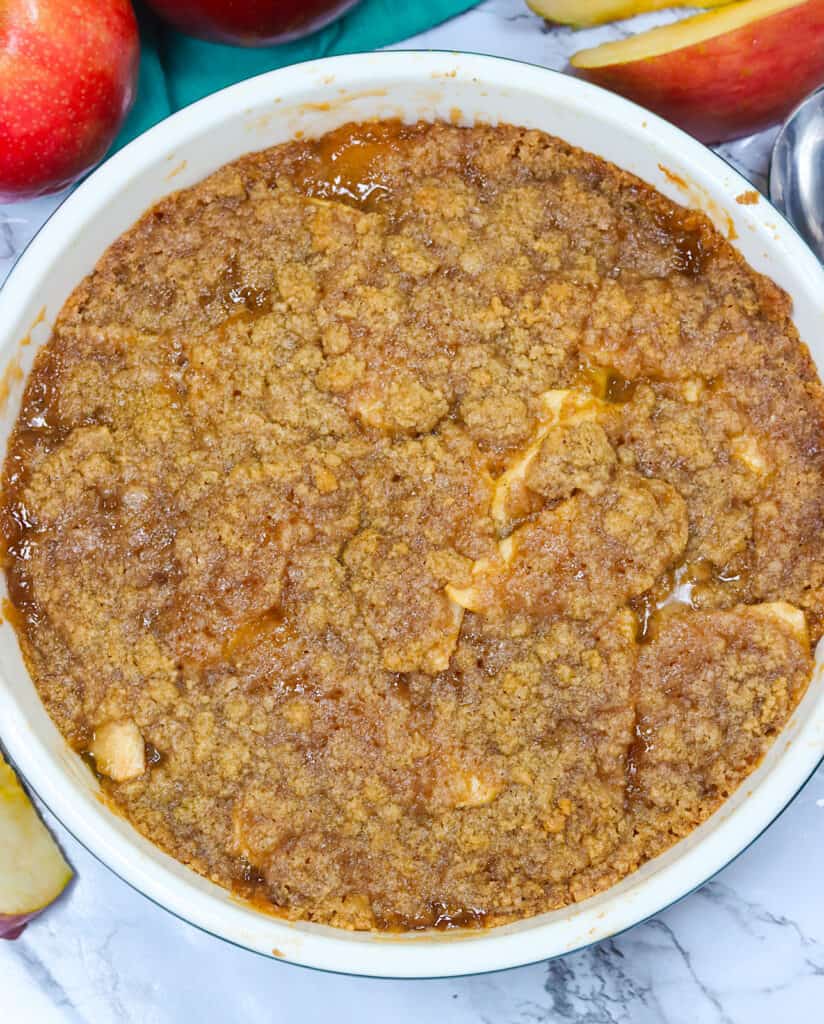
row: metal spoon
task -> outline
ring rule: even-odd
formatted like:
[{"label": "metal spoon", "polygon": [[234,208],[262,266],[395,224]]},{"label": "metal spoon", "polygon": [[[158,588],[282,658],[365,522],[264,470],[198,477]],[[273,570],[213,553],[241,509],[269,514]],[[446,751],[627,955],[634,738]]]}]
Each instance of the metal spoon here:
[{"label": "metal spoon", "polygon": [[824,263],[824,85],[805,98],[788,117],[777,136],[773,149],[769,181],[770,197],[775,206],[783,213],[807,242],[820,260]]}]

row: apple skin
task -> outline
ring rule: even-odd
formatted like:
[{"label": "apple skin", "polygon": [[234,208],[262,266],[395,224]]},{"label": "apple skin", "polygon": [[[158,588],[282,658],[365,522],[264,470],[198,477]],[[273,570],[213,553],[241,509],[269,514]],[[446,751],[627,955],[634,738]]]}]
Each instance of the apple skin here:
[{"label": "apple skin", "polygon": [[707,144],[717,143],[752,134],[782,120],[800,100],[824,80],[824,0],[809,0],[705,41],[650,58],[594,68],[575,68],[576,75],[620,94],[663,116]]},{"label": "apple skin", "polygon": [[129,0],[0,0],[0,201],[29,198],[61,190],[81,176],[106,154],[135,96],[139,55],[139,43],[136,19]]},{"label": "apple skin", "polygon": [[0,915],[0,939],[11,940],[18,938],[25,928],[27,923],[37,915],[40,911],[34,911],[30,913],[22,915]]},{"label": "apple skin", "polygon": [[148,5],[164,20],[183,33],[209,41],[252,47],[269,45],[302,36],[322,28],[355,4],[359,0],[147,0]]}]

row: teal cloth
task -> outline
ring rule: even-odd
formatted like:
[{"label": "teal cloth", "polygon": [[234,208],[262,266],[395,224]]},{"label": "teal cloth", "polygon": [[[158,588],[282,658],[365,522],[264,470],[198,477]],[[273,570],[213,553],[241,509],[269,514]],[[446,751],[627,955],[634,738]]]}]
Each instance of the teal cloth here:
[{"label": "teal cloth", "polygon": [[209,43],[185,36],[167,27],[145,9],[138,10],[141,35],[141,59],[137,99],[113,148],[118,149],[169,114],[213,92],[236,82],[279,67],[325,56],[368,51],[400,41],[434,26],[474,6],[479,0],[362,0],[351,11],[324,29],[300,40],[272,47],[251,49]]}]

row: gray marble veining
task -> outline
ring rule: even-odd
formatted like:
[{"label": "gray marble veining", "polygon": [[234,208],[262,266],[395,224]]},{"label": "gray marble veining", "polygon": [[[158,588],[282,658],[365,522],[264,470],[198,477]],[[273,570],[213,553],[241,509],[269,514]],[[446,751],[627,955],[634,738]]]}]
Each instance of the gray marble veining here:
[{"label": "gray marble veining", "polygon": [[[239,1024],[290,1021],[352,1023],[383,1019],[399,1024],[435,1019],[464,1024],[772,1024],[776,1021],[816,1024],[824,1020],[824,895],[820,872],[820,850],[824,849],[824,772],[822,768],[772,828],[733,864],[695,894],[621,936],[559,960],[487,976],[420,982],[379,981],[320,974],[255,957],[194,929],[144,899],[109,872],[47,816],[78,875],[70,890],[15,943],[0,943],[0,1024],[178,1024],[184,1022]],[[628,26],[599,28],[575,34],[566,29],[549,29],[518,0],[489,0],[469,13],[402,45],[494,53],[560,68],[574,50],[628,31]],[[59,200],[44,199],[0,208],[0,279]],[[772,132],[719,148],[720,153],[763,190]],[[632,29],[672,18],[666,13],[635,19]]]}]

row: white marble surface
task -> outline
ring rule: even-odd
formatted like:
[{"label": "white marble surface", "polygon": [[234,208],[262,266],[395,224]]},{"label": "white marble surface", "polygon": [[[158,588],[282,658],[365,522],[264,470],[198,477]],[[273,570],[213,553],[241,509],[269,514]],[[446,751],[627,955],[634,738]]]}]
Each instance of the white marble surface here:
[{"label": "white marble surface", "polygon": [[[100,865],[52,819],[48,819],[78,875],[70,890],[15,943],[0,942],[0,1024],[148,1024],[335,1021],[341,1024],[377,1020],[405,1023],[435,1019],[464,1024],[774,1024],[817,1024],[824,1019],[824,890],[820,869],[824,837],[824,772],[822,768],[773,827],[732,865],[702,889],[650,921],[617,938],[560,960],[483,977],[421,982],[378,981],[325,975],[259,958],[202,933],[148,902]],[[547,28],[517,0],[488,0],[478,8],[414,40],[413,45],[494,53],[560,68],[573,50],[622,32],[627,26],[581,32]],[[51,199],[0,208],[0,281],[57,200]],[[770,133],[722,149],[760,187],[764,188]],[[633,29],[671,17],[667,14],[636,19]]]}]

